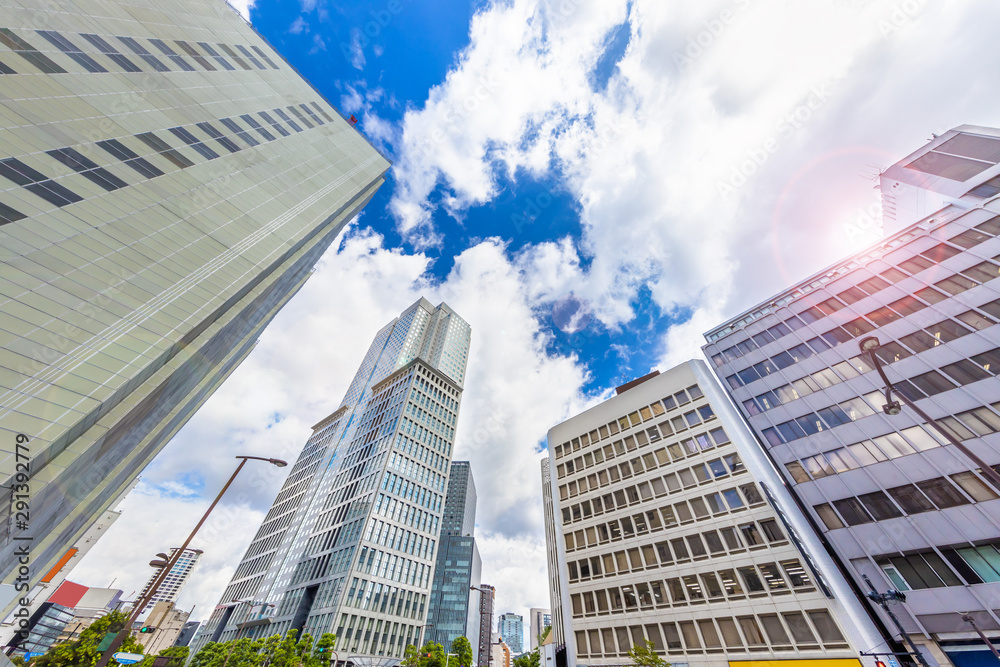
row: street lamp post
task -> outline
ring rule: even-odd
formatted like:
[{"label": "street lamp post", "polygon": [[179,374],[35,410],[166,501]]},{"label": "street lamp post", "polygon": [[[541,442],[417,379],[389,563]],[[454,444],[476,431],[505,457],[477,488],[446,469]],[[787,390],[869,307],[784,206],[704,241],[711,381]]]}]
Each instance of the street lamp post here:
[{"label": "street lamp post", "polygon": [[1000,474],[967,447],[920,408],[906,395],[894,387],[887,377],[879,359],[875,353],[880,347],[880,340],[874,336],[869,336],[859,342],[860,351],[868,355],[885,385],[885,397],[886,403],[883,407],[883,412],[888,415],[893,416],[900,414],[902,407],[899,401],[891,399],[894,390],[915,413],[933,428],[980,468],[983,474],[998,491],[1000,491]]},{"label": "street lamp post", "polygon": [[160,572],[150,587],[148,592],[136,604],[124,628],[118,632],[111,644],[94,667],[106,667],[112,656],[131,633],[133,624],[139,615],[157,592],[159,587],[185,550],[197,532],[205,522],[211,512],[216,506],[248,460],[261,460],[266,461],[278,467],[284,467],[288,464],[280,459],[250,456],[237,456],[241,461],[236,469],[185,541],[182,546],[177,549],[172,557],[167,558],[165,554],[156,554],[162,559],[151,561],[151,566],[160,568]]}]

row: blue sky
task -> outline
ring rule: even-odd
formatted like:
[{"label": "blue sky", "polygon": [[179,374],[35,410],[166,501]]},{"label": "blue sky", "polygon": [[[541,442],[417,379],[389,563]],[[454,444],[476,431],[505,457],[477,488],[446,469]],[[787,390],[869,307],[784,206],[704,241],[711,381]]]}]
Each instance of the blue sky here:
[{"label": "blue sky", "polygon": [[[337,406],[375,331],[419,297],[446,301],[469,322],[474,332],[454,457],[471,460],[480,498],[477,533],[483,556],[483,581],[497,586],[500,611],[547,607],[538,453],[549,428],[606,396],[615,385],[699,355],[704,331],[879,238],[866,217],[879,214],[874,174],[920,147],[932,135],[962,124],[1000,125],[999,51],[993,47],[1000,6],[989,0],[705,0],[682,2],[655,0],[397,0],[347,3],[336,0],[244,0],[239,9],[278,50],[394,162],[388,181],[262,337],[255,351],[148,468],[117,522],[72,575],[84,584],[107,585],[109,568],[123,573],[116,586],[141,587],[149,543],[182,539],[232,469],[235,453],[295,458],[314,424]],[[277,470],[254,470],[236,483],[196,542],[206,553],[181,599],[201,619],[215,604],[284,478]],[[165,519],[150,525],[150,507]]]}]

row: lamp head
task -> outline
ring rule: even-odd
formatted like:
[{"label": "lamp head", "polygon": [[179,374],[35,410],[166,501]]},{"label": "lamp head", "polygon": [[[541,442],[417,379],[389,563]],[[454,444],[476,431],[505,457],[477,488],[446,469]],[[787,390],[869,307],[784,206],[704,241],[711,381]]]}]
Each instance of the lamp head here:
[{"label": "lamp head", "polygon": [[156,568],[162,568],[167,566],[167,561],[161,560],[153,560],[149,562],[149,566]]},{"label": "lamp head", "polygon": [[271,458],[267,460],[272,464],[279,468],[287,466],[287,462],[283,460],[274,458]]},{"label": "lamp head", "polygon": [[870,336],[864,338],[859,341],[859,347],[862,352],[872,352],[876,350],[880,347],[880,342],[878,338],[874,336]]},{"label": "lamp head", "polygon": [[901,414],[901,404],[897,401],[893,401],[885,405],[882,408],[884,413],[889,416],[895,416]]}]

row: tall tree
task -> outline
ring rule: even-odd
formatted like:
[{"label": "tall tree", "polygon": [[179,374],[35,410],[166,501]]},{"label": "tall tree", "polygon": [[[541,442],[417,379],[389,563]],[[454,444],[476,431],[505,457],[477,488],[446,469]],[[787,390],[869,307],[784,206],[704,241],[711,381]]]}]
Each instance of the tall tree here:
[{"label": "tall tree", "polygon": [[669,667],[670,664],[660,657],[656,652],[653,643],[647,640],[644,646],[637,644],[628,651],[627,655],[637,667]]},{"label": "tall tree", "polygon": [[446,658],[444,648],[440,643],[432,642],[427,642],[420,651],[420,667],[445,667]]},{"label": "tall tree", "polygon": [[473,657],[473,650],[470,642],[465,636],[458,636],[451,644],[450,651],[455,654],[453,659],[457,667],[472,667]]},{"label": "tall tree", "polygon": [[420,654],[416,646],[409,644],[404,648],[404,656],[400,663],[400,667],[420,667]]}]

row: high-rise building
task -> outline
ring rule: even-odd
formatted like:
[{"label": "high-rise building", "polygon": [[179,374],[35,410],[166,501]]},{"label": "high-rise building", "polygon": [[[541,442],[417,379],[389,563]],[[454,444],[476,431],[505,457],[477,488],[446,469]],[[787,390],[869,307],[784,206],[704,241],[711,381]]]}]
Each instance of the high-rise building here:
[{"label": "high-rise building", "polygon": [[550,628],[551,633],[552,618],[550,610],[546,609],[531,608],[529,612],[529,629],[530,635],[529,639],[531,651],[539,647],[538,637],[544,633],[546,628]]},{"label": "high-rise building", "polygon": [[512,663],[513,653],[511,649],[505,642],[500,633],[493,633],[491,646],[492,650],[492,657],[491,659],[492,667],[512,667]]},{"label": "high-rise building", "polygon": [[326,632],[336,633],[338,655],[401,657],[407,644],[421,645],[454,440],[471,335],[470,326],[444,303],[436,307],[422,298],[378,332],[338,409],[313,426],[313,431],[220,600],[192,645],[195,651],[207,642],[285,632],[293,628],[317,637]]},{"label": "high-rise building", "polygon": [[[560,579],[559,554],[558,547],[563,538],[561,528],[555,521],[556,506],[554,502],[550,460],[547,456],[541,462],[542,489],[546,544],[546,559],[551,615],[552,656],[558,663],[558,667],[565,667],[565,626],[562,605],[563,595],[562,591],[563,585]],[[554,662],[549,667],[557,667]]]},{"label": "high-rise building", "polygon": [[568,665],[622,665],[631,646],[648,641],[672,663],[719,666],[741,661],[857,659],[863,651],[878,650],[885,640],[794,504],[779,477],[703,361],[690,361],[662,374],[653,373],[618,388],[616,396],[552,428],[548,434],[555,512],[560,536],[557,540]]},{"label": "high-rise building", "polygon": [[474,536],[477,497],[470,464],[466,461],[455,461],[451,465],[432,584],[427,617],[428,628],[424,640],[439,643],[447,650],[458,636],[466,636],[472,646],[474,662],[478,657],[478,640],[479,619],[477,605],[472,604],[472,587],[480,585],[482,564]]},{"label": "high-rise building", "polygon": [[142,626],[149,630],[144,633],[139,630],[133,632],[133,636],[143,645],[143,654],[156,656],[162,650],[174,646],[187,623],[191,612],[178,609],[173,602],[161,601],[154,603]]},{"label": "high-rise building", "polygon": [[184,625],[177,637],[173,646],[188,646],[194,637],[200,624],[198,621],[187,621]]},{"label": "high-rise building", "polygon": [[1000,636],[1000,499],[981,468],[904,404],[900,415],[884,415],[883,381],[858,346],[863,337],[876,336],[882,345],[876,354],[894,385],[989,466],[1000,464],[1000,331],[1000,216],[1000,130],[964,125],[937,138],[883,173],[881,182],[887,213],[901,228],[861,252],[824,269],[708,332],[704,352],[804,508],[861,592],[868,593],[866,575],[880,592],[893,588],[907,595],[893,610],[932,665],[967,664],[976,659],[995,661],[976,633],[977,628],[996,641]]},{"label": "high-rise building", "polygon": [[0,544],[0,583],[10,585],[18,577],[19,538],[32,536],[30,586],[37,583],[249,353],[263,329],[307,279],[315,263],[380,186],[389,163],[226,3],[220,0],[81,0],[42,11],[32,2],[4,3],[0,36],[0,313],[0,485],[17,482],[15,463],[30,463],[30,525]]},{"label": "high-rise building", "polygon": [[[182,554],[161,583],[156,592],[150,600],[150,604],[160,602],[168,602],[175,603],[182,587],[186,583],[203,552],[201,550],[187,548]],[[150,577],[137,599],[143,598],[159,575],[159,570]],[[172,558],[176,552],[177,548],[171,548],[168,555]]]},{"label": "high-rise building", "polygon": [[477,649],[477,667],[488,667],[493,658],[493,634],[492,625],[495,600],[495,587],[484,583],[477,589],[479,594],[479,629],[477,637],[478,644]]},{"label": "high-rise building", "polygon": [[513,654],[518,655],[523,652],[523,635],[524,629],[522,616],[508,612],[500,615],[498,622],[498,631]]}]

